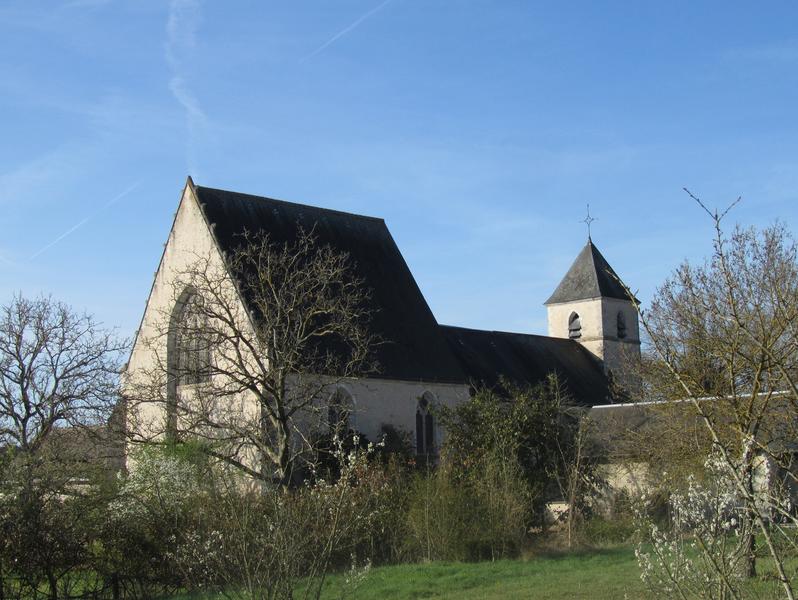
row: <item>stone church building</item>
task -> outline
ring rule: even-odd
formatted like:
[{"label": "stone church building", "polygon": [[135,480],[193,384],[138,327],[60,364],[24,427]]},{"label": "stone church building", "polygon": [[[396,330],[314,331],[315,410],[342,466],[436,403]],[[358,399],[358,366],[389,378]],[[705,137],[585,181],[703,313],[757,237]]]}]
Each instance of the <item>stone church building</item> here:
[{"label": "stone church building", "polygon": [[[338,382],[330,393],[345,397],[350,407],[350,426],[373,440],[378,439],[385,424],[410,433],[419,454],[430,453],[441,444],[443,434],[430,409],[436,405],[452,406],[469,398],[474,385],[494,386],[501,376],[520,385],[540,383],[550,372],[558,375],[576,404],[587,406],[610,404],[611,373],[620,371],[624,356],[639,356],[639,331],[636,308],[611,267],[590,238],[547,302],[549,336],[474,329],[438,324],[383,219],[199,186],[188,178],[150,292],[124,377],[128,382],[159,364],[175,360],[167,337],[160,335],[159,317],[175,312],[174,276],[198,255],[207,255],[222,267],[243,231],[265,231],[274,243],[290,242],[299,226],[313,231],[320,243],[347,253],[370,293],[374,317],[370,327],[385,342],[377,349],[379,373]],[[151,405],[138,415],[138,427],[150,425],[153,432],[167,419],[163,406]],[[166,389],[164,394],[179,395],[180,389]],[[165,382],[166,387],[179,388],[174,382]]]}]

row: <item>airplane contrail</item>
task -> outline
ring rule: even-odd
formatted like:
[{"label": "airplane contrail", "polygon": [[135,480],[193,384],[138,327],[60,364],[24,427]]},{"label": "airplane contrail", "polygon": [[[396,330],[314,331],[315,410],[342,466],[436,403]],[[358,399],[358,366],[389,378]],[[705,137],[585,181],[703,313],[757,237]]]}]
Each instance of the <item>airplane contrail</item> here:
[{"label": "airplane contrail", "polygon": [[46,245],[30,256],[29,261],[33,260],[52,247],[75,231],[84,225],[90,220],[126,196],[139,186],[140,182],[136,182],[122,192],[118,194],[98,209],[64,232]]},{"label": "airplane contrail", "polygon": [[1,262],[6,265],[12,267],[18,267],[17,263],[16,263],[9,259],[5,257],[2,251],[0,251],[0,262]]},{"label": "airplane contrail", "polygon": [[350,32],[357,27],[364,21],[390,3],[393,0],[384,0],[384,1],[361,16],[348,26],[337,33],[315,50],[300,60],[301,63],[305,62],[318,54],[339,39]]}]

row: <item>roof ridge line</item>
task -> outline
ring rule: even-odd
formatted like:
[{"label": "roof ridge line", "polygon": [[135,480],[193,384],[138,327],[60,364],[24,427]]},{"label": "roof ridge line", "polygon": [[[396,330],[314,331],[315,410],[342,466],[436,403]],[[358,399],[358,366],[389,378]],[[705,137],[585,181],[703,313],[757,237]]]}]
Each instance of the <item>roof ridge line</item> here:
[{"label": "roof ridge line", "polygon": [[484,333],[489,333],[520,336],[525,337],[530,337],[543,338],[553,340],[570,342],[568,341],[572,341],[566,338],[562,338],[541,334],[528,333],[499,330],[490,330],[467,327],[457,326],[453,325],[439,324],[439,327],[445,327],[451,329],[459,329]]},{"label": "roof ridge line", "polygon": [[334,209],[281,199],[223,189],[196,185],[195,188],[199,190],[206,190],[247,197],[256,200],[275,202],[288,205],[304,208],[322,211],[330,213],[376,221],[385,223],[383,218]]}]

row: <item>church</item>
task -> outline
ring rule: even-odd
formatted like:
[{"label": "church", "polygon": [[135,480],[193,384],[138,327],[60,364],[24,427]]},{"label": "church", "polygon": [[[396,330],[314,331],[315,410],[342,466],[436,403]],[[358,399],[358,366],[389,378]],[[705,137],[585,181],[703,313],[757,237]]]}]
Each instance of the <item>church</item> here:
[{"label": "church", "polygon": [[[519,385],[536,384],[555,372],[576,404],[588,407],[611,404],[612,379],[622,368],[624,357],[639,356],[640,338],[635,300],[629,298],[625,286],[590,238],[545,304],[548,314],[548,336],[473,329],[441,324],[436,320],[383,219],[200,186],[187,179],[133,345],[125,376],[128,386],[139,375],[174,360],[174,346],[160,333],[159,320],[163,314],[175,314],[175,276],[197,255],[210,255],[221,267],[244,231],[264,231],[274,243],[290,243],[298,227],[313,231],[319,243],[348,254],[356,274],[369,290],[374,317],[370,325],[383,342],[377,350],[378,372],[337,382],[329,393],[346,399],[350,427],[375,441],[387,425],[408,433],[420,455],[435,451],[445,434],[434,420],[434,405],[453,406],[469,398],[475,386],[494,386],[502,378]],[[137,427],[149,427],[153,433],[169,418],[162,405],[141,407]],[[180,397],[180,382],[163,381],[165,396]]]}]

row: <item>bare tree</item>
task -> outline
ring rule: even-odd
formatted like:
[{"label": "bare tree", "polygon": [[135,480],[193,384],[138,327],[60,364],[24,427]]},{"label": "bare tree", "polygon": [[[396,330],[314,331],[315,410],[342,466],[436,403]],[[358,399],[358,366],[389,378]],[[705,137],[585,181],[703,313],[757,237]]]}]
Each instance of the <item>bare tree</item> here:
[{"label": "bare tree", "polygon": [[13,565],[12,575],[35,594],[44,580],[53,599],[71,585],[69,578],[85,558],[84,530],[80,524],[86,505],[65,501],[65,494],[76,494],[73,478],[87,475],[87,463],[105,458],[94,450],[98,447],[107,448],[109,441],[105,425],[117,398],[120,353],[126,345],[111,333],[103,330],[91,316],[77,313],[65,305],[46,297],[31,300],[18,295],[0,309],[0,527],[4,539],[0,547],[0,588],[4,585],[3,564]]},{"label": "bare tree", "polygon": [[289,485],[295,466],[311,458],[313,447],[312,433],[321,427],[334,429],[337,424],[327,422],[333,417],[345,418],[349,411],[339,407],[326,411],[337,382],[372,371],[375,367],[372,356],[376,338],[370,333],[369,294],[347,255],[319,242],[313,233],[299,229],[293,243],[276,243],[264,232],[242,235],[239,246],[220,263],[209,256],[196,256],[189,266],[176,274],[173,283],[175,310],[163,315],[158,344],[166,340],[167,356],[161,358],[157,371],[148,375],[150,392],[144,394],[146,402],[162,402],[166,409],[169,438],[198,440],[205,452],[257,480]]},{"label": "bare tree", "polygon": [[88,427],[105,424],[116,402],[121,353],[126,344],[102,328],[91,316],[77,313],[67,306],[46,297],[30,300],[19,295],[0,309],[0,448],[15,449],[26,455],[35,455],[58,427]]},{"label": "bare tree", "polygon": [[[650,351],[655,359],[648,363],[647,390],[651,399],[678,401],[685,411],[691,410],[703,427],[713,453],[743,506],[737,553],[743,556],[743,577],[756,574],[755,534],[761,539],[774,563],[777,577],[787,598],[794,599],[793,584],[786,573],[785,560],[796,548],[792,534],[778,526],[771,517],[775,514],[795,522],[778,486],[761,485],[762,467],[769,466],[768,473],[781,464],[780,477],[793,478],[794,469],[784,461],[791,457],[796,435],[798,332],[795,325],[798,314],[798,248],[786,229],[778,224],[760,231],[738,227],[728,236],[722,225],[729,211],[713,211],[693,197],[712,219],[714,230],[714,254],[704,265],[683,264],[659,289],[649,311],[641,312],[641,321],[650,339]],[[724,581],[733,597],[732,582]]]}]

